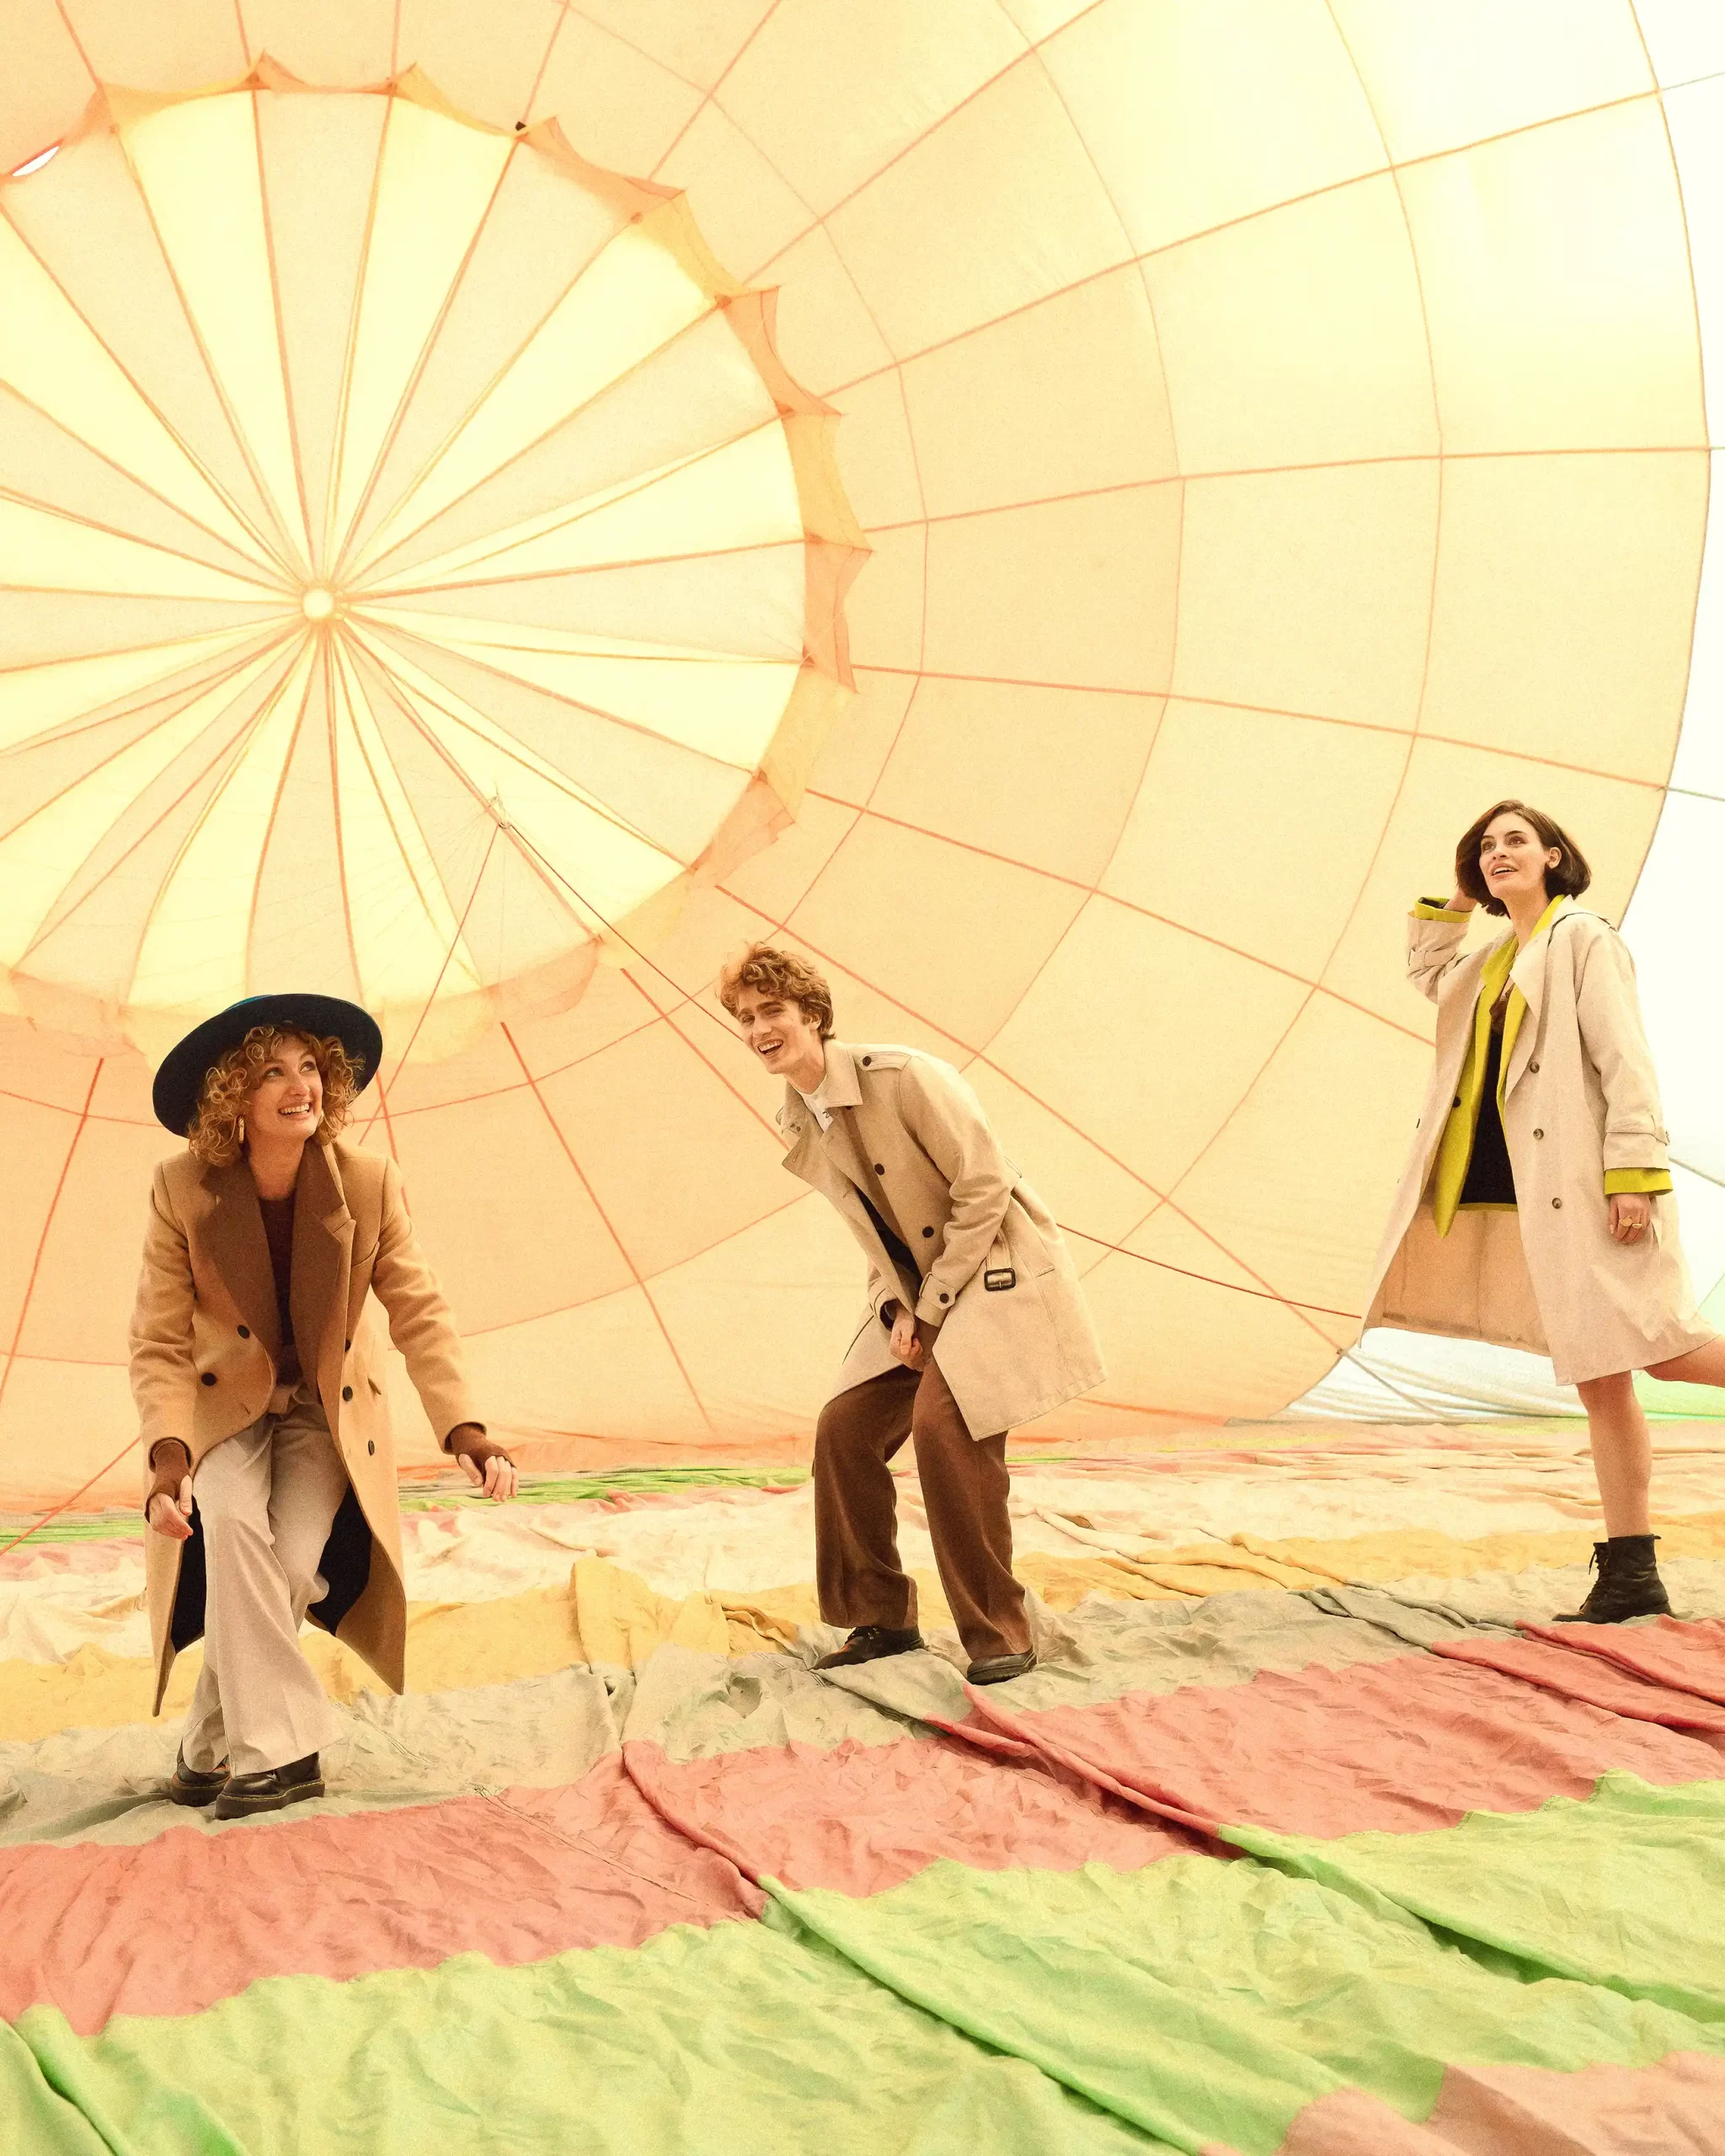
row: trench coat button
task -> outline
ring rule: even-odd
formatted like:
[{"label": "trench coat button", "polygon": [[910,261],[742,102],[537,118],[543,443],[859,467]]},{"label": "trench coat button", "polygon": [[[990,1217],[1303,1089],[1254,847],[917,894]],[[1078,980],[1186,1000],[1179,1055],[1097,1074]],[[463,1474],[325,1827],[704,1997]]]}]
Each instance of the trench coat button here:
[{"label": "trench coat button", "polygon": [[251,1337],[249,1327],[242,1323],[238,1328],[238,1337],[243,1339]]},{"label": "trench coat button", "polygon": [[925,1226],[921,1231],[923,1238],[932,1238],[935,1231],[932,1226]]},{"label": "trench coat button", "polygon": [[872,1065],[872,1057],[865,1055],[862,1059],[862,1064],[866,1067]]},{"label": "trench coat button", "polygon": [[343,1387],[342,1397],[344,1401],[351,1401],[353,1395],[353,1390],[350,1385]]},{"label": "trench coat button", "polygon": [[878,1175],[884,1175],[886,1171],[883,1164],[876,1163],[874,1166],[874,1172]]},{"label": "trench coat button", "polygon": [[1454,1106],[1459,1107],[1461,1104],[1461,1099],[1460,1095],[1455,1096]]},{"label": "trench coat button", "polygon": [[1537,1059],[1530,1062],[1528,1067],[1530,1075],[1538,1075],[1541,1066]]},{"label": "trench coat button", "polygon": [[352,1343],[350,1338],[344,1340],[344,1352],[350,1351]]},{"label": "trench coat button", "polygon": [[368,1440],[367,1448],[368,1455],[375,1455],[376,1449],[375,1440]]},{"label": "trench coat button", "polygon": [[1562,1205],[1562,1200],[1561,1197],[1554,1197],[1551,1201],[1552,1209],[1561,1209]]},{"label": "trench coat button", "polygon": [[1542,1129],[1535,1129],[1533,1134],[1534,1137],[1536,1140],[1542,1139],[1545,1134]]},{"label": "trench coat button", "polygon": [[206,1372],[201,1374],[200,1381],[206,1387],[214,1386],[217,1381],[215,1374],[211,1372]]},{"label": "trench coat button", "polygon": [[943,1291],[938,1294],[938,1300],[943,1305],[948,1302],[950,1299],[948,1294]]}]

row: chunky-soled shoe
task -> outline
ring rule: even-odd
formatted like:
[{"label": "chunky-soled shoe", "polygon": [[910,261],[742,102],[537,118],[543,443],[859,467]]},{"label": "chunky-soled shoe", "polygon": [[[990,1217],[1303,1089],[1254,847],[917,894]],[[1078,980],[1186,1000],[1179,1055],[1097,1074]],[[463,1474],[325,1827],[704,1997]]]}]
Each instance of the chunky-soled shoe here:
[{"label": "chunky-soled shoe", "polygon": [[1618,1537],[1594,1544],[1592,1564],[1598,1576],[1579,1610],[1557,1616],[1556,1622],[1617,1623],[1643,1615],[1671,1614],[1669,1596],[1658,1572],[1654,1550],[1657,1535]]},{"label": "chunky-soled shoe", "polygon": [[185,1764],[182,1750],[177,1753],[174,1771],[167,1786],[168,1801],[184,1806],[200,1808],[217,1801],[230,1778],[227,1766],[208,1772],[190,1769]]},{"label": "chunky-soled shoe", "polygon": [[968,1681],[973,1684],[985,1685],[1005,1682],[1026,1673],[1035,1667],[1037,1658],[1033,1650],[1020,1653],[980,1659],[970,1663],[967,1672]]},{"label": "chunky-soled shoe", "polygon": [[279,1809],[296,1802],[323,1796],[326,1790],[320,1773],[318,1754],[315,1753],[294,1762],[258,1774],[230,1776],[215,1806],[215,1817],[225,1818],[250,1816]]},{"label": "chunky-soled shoe", "polygon": [[921,1649],[925,1643],[918,1628],[890,1628],[875,1625],[866,1625],[852,1630],[843,1646],[820,1658],[814,1666],[817,1670],[846,1668]]}]

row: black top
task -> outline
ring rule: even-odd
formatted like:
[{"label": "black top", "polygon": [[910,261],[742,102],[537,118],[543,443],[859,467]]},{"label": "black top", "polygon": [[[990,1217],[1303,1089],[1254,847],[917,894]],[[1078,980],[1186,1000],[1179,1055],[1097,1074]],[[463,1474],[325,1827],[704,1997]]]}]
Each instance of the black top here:
[{"label": "black top", "polygon": [[1494,1011],[1487,1041],[1483,1091],[1470,1159],[1459,1203],[1460,1207],[1489,1205],[1517,1205],[1513,1174],[1498,1103],[1503,1039],[1502,1011]]}]

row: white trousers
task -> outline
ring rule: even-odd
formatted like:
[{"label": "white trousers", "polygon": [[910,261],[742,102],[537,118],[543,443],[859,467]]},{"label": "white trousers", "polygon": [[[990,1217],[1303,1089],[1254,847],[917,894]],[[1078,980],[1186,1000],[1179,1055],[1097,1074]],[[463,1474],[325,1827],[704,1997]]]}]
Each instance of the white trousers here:
[{"label": "white trousers", "polygon": [[206,1599],[203,1666],[188,1713],[182,1748],[187,1767],[207,1773],[226,1764],[235,1775],[262,1772],[302,1758],[334,1740],[340,1723],[296,1641],[306,1609],[327,1591],[318,1565],[349,1481],[319,1404],[296,1394],[283,1414],[269,1414],[211,1449],[199,1465],[193,1483],[206,1552]]}]

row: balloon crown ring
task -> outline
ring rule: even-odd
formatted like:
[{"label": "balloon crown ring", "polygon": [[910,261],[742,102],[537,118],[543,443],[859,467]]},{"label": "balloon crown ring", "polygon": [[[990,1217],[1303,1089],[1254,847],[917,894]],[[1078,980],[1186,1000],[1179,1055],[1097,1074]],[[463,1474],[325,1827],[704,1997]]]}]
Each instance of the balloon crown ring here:
[{"label": "balloon crown ring", "polygon": [[302,595],[301,603],[302,611],[308,621],[316,623],[330,620],[336,610],[335,595],[326,587],[314,586],[306,590]]}]

